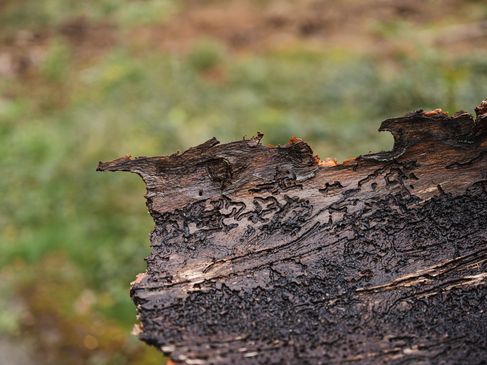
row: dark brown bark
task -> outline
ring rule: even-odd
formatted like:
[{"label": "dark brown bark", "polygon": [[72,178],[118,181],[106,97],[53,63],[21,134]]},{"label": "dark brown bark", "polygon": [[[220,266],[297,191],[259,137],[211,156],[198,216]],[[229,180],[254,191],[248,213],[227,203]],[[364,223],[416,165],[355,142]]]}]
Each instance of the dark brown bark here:
[{"label": "dark brown bark", "polygon": [[326,364],[487,363],[487,101],[476,109],[476,120],[463,111],[450,117],[440,111],[426,112],[418,111],[403,117],[384,121],[380,129],[393,133],[396,142],[392,151],[362,156],[335,166],[328,166],[315,158],[308,144],[294,137],[286,146],[268,147],[261,144],[261,137],[224,144],[214,139],[180,154],[164,157],[123,158],[100,164],[98,169],[104,171],[128,171],[138,173],[147,185],[147,206],[156,224],[151,236],[152,252],[147,259],[148,268],[132,285],[131,293],[140,319],[139,338],[159,348],[177,362],[189,364]]}]

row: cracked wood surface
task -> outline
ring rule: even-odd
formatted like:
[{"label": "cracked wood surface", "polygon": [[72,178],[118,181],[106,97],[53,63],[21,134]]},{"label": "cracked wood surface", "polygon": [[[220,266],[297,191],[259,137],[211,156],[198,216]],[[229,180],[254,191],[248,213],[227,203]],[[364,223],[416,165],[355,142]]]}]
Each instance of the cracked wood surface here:
[{"label": "cracked wood surface", "polygon": [[122,158],[99,164],[98,171],[132,171],[141,176],[147,187],[147,206],[156,224],[150,238],[152,251],[147,259],[147,270],[132,283],[131,295],[136,305],[140,323],[136,329],[140,339],[159,348],[176,363],[195,364],[324,364],[347,363],[372,364],[487,363],[487,100],[476,109],[476,119],[463,111],[449,117],[440,110],[428,112],[420,111],[382,122],[380,130],[392,132],[395,141],[393,150],[359,157],[341,164],[320,161],[305,142],[293,137],[287,145],[272,147],[261,145],[262,134],[252,139],[223,144],[212,139],[181,154],[159,157]]}]

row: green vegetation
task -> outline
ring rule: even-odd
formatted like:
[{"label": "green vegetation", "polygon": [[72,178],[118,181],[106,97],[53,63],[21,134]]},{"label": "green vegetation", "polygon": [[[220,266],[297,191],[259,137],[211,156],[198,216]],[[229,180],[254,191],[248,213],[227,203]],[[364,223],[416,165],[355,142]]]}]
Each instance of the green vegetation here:
[{"label": "green vegetation", "polygon": [[17,31],[23,29],[37,30],[49,27],[58,27],[68,20],[82,17],[89,21],[114,23],[124,28],[130,28],[136,25],[147,25],[163,21],[176,12],[178,2],[173,0],[152,0],[134,1],[126,0],[122,2],[117,0],[87,0],[83,1],[73,0],[21,0],[17,1],[7,1],[0,5],[1,9],[0,19],[3,34],[13,34]]},{"label": "green vegetation", "polygon": [[[60,36],[53,36],[46,43],[42,59],[37,68],[28,75],[14,75],[0,78],[0,158],[2,203],[0,207],[0,267],[3,277],[0,313],[10,312],[12,316],[0,315],[0,331],[16,334],[26,328],[25,318],[47,312],[61,324],[58,330],[89,353],[82,358],[91,364],[153,364],[161,357],[130,339],[128,333],[135,320],[134,307],[128,295],[128,283],[145,268],[143,259],[149,252],[147,234],[153,225],[143,203],[144,186],[137,176],[101,174],[95,172],[98,161],[112,159],[129,153],[135,156],[169,154],[203,142],[215,135],[222,142],[253,136],[259,131],[265,134],[264,143],[283,144],[293,135],[303,138],[322,157],[344,158],[391,147],[392,137],[376,133],[380,120],[420,108],[442,107],[450,112],[475,105],[487,95],[487,58],[475,54],[453,57],[438,50],[417,48],[413,54],[399,53],[387,59],[371,54],[359,54],[339,48],[323,51],[298,46],[256,53],[235,54],[214,40],[197,40],[188,54],[174,54],[155,49],[137,53],[128,43],[120,42],[96,58],[82,60],[75,55],[79,47]],[[129,1],[126,8],[119,5],[120,1],[32,1],[9,1],[0,11],[1,29],[12,34],[23,28],[58,27],[62,19],[88,13],[90,21],[109,20],[125,28],[165,21],[177,10],[171,1],[145,1],[143,7]],[[110,348],[104,352],[89,351],[94,345],[91,337],[73,337],[63,332],[66,328],[97,337],[97,348]],[[403,25],[386,23],[375,30],[393,38]],[[104,324],[108,334],[95,333],[100,327],[92,322]],[[12,304],[17,297],[26,302],[20,307]],[[134,361],[135,353],[146,360]],[[78,307],[84,299],[86,304],[80,312]],[[107,335],[121,338],[109,342]]]}]

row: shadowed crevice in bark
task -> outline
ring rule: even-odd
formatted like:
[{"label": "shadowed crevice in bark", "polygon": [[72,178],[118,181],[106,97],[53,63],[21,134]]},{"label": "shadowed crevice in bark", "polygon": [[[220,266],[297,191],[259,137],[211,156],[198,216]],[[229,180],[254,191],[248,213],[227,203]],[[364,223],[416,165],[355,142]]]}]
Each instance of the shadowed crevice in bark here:
[{"label": "shadowed crevice in bark", "polygon": [[131,295],[136,305],[140,322],[136,330],[142,340],[159,348],[177,362],[189,364],[322,364],[345,363],[375,364],[440,363],[480,363],[487,361],[487,107],[485,100],[476,110],[476,119],[462,111],[450,117],[440,110],[429,112],[419,111],[383,122],[380,129],[393,133],[395,143],[392,151],[365,155],[338,165],[324,163],[314,156],[310,146],[295,137],[284,146],[268,147],[261,144],[262,136],[225,144],[212,139],[181,154],[157,157],[122,158],[99,164],[100,171],[127,171],[139,174],[147,186],[147,206],[156,224],[151,237],[152,252],[147,259],[147,271],[132,282]]}]

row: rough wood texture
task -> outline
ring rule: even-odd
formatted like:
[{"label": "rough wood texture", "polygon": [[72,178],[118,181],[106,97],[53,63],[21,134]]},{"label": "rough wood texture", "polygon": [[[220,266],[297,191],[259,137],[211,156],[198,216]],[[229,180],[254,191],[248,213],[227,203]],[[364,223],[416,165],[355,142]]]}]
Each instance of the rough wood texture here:
[{"label": "rough wood texture", "polygon": [[132,285],[131,294],[136,304],[140,322],[138,329],[140,339],[159,348],[177,363],[194,364],[322,364],[349,363],[372,364],[486,364],[487,354],[487,100],[476,109],[477,119],[462,111],[450,117],[438,110],[431,112],[418,111],[402,117],[384,121],[380,129],[393,133],[396,142],[392,151],[362,156],[339,165],[324,163],[315,157],[307,143],[294,138],[285,146],[268,147],[261,144],[261,137],[224,144],[212,139],[183,153],[165,157],[124,158],[100,164],[98,169],[104,171],[129,171],[139,174],[147,186],[147,206],[156,224],[151,236],[152,252],[147,259],[147,272],[139,275]]}]

